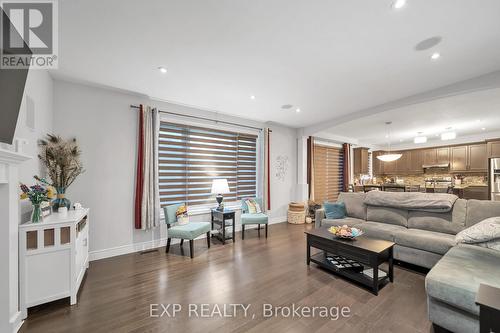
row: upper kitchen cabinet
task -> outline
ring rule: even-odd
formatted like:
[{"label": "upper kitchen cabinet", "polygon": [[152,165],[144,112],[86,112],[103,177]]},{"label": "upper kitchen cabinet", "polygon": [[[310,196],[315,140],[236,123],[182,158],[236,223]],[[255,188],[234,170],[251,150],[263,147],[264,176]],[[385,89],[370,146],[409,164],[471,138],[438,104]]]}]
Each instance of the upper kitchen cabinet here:
[{"label": "upper kitchen cabinet", "polygon": [[450,148],[451,154],[451,156],[450,171],[455,172],[466,172],[467,170],[468,163],[467,159],[468,155],[468,146],[456,146]]},{"label": "upper kitchen cabinet", "polygon": [[409,172],[409,163],[410,151],[401,151],[400,154],[402,154],[401,158],[399,158],[396,162],[396,168],[395,173],[398,174],[408,174]]},{"label": "upper kitchen cabinet", "polygon": [[413,150],[407,151],[408,155],[408,171],[413,174],[423,173],[423,150],[419,149],[417,150]]},{"label": "upper kitchen cabinet", "polygon": [[488,167],[488,163],[487,144],[475,144],[468,146],[468,170],[472,172],[487,172]]},{"label": "upper kitchen cabinet", "polygon": [[354,167],[353,167],[355,176],[356,175],[365,174],[368,174],[369,170],[368,161],[368,148],[354,148],[354,155],[353,153],[354,159]]},{"label": "upper kitchen cabinet", "polygon": [[376,157],[384,153],[380,151],[376,151],[378,152],[373,152],[372,158],[373,174],[375,176],[379,176],[384,174],[383,162]]},{"label": "upper kitchen cabinet", "polygon": [[441,147],[439,148],[431,148],[423,150],[423,164],[428,166],[433,165],[442,165],[449,164],[450,162],[450,149],[447,147]]},{"label": "upper kitchen cabinet", "polygon": [[471,144],[473,145],[456,146],[450,148],[451,152],[451,158],[450,171],[455,172],[487,172],[487,164],[488,166],[487,158],[488,154],[486,144]]},{"label": "upper kitchen cabinet", "polygon": [[491,158],[500,158],[500,141],[492,141],[487,143],[487,149],[488,157]]},{"label": "upper kitchen cabinet", "polygon": [[442,147],[436,149],[436,164],[441,165],[449,164],[450,162],[450,151],[449,147]]}]

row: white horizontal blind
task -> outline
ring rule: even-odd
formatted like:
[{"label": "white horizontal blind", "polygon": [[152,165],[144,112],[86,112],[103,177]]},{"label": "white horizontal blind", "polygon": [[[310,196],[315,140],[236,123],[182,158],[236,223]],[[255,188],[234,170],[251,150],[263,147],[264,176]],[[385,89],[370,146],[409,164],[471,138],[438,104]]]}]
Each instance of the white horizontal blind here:
[{"label": "white horizontal blind", "polygon": [[235,201],[245,197],[256,197],[256,164],[257,136],[248,134],[176,124],[167,122],[161,122],[159,140],[159,178],[160,200],[162,206],[178,203],[184,203],[191,205],[213,203],[215,195],[210,193],[213,179],[226,178],[231,192],[223,195],[226,201]]}]

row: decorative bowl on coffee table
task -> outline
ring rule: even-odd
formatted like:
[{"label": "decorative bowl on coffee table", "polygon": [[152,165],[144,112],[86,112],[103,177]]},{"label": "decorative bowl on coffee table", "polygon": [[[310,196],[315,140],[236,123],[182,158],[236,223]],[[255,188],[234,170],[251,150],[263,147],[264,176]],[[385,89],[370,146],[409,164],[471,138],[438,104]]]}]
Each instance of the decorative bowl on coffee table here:
[{"label": "decorative bowl on coffee table", "polygon": [[328,229],[329,232],[335,236],[339,238],[345,239],[349,239],[353,240],[357,237],[361,236],[363,233],[363,231],[359,229],[354,227],[350,227],[346,225],[342,225],[344,226],[333,226]]}]

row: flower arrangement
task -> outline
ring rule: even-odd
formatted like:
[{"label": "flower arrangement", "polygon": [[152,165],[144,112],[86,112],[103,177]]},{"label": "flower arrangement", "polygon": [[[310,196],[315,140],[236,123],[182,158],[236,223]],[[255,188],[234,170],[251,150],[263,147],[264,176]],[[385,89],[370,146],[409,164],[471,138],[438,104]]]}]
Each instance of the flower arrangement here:
[{"label": "flower arrangement", "polygon": [[45,187],[39,184],[36,184],[29,187],[22,183],[20,183],[20,188],[22,192],[20,196],[21,199],[29,199],[33,206],[33,209],[31,217],[31,222],[35,223],[40,222],[43,218],[41,207],[42,203],[48,202],[53,194],[53,189]]},{"label": "flower arrangement", "polygon": [[348,225],[344,225],[342,226],[333,226],[328,229],[329,232],[340,238],[353,239],[354,239],[359,236],[363,235],[363,231],[357,228],[346,226]]},{"label": "flower arrangement", "polygon": [[65,207],[70,208],[71,202],[65,196],[66,190],[84,170],[80,159],[81,153],[75,138],[67,140],[64,140],[59,136],[48,134],[45,140],[40,140],[39,145],[41,151],[38,157],[46,166],[50,182],[45,178],[35,176],[35,179],[43,184],[55,187],[57,193],[57,197],[52,204],[54,211],[57,211],[59,207]]}]

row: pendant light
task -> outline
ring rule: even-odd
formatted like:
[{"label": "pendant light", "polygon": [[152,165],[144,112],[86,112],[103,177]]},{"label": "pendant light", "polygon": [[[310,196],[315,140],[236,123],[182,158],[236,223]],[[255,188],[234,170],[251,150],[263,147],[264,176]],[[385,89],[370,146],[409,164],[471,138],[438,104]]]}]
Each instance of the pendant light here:
[{"label": "pendant light", "polygon": [[402,154],[395,153],[391,153],[391,136],[390,129],[392,122],[389,122],[391,121],[385,123],[387,128],[387,133],[386,137],[388,138],[388,152],[382,155],[378,155],[377,158],[378,159],[384,162],[391,162],[397,160],[402,157]]}]

